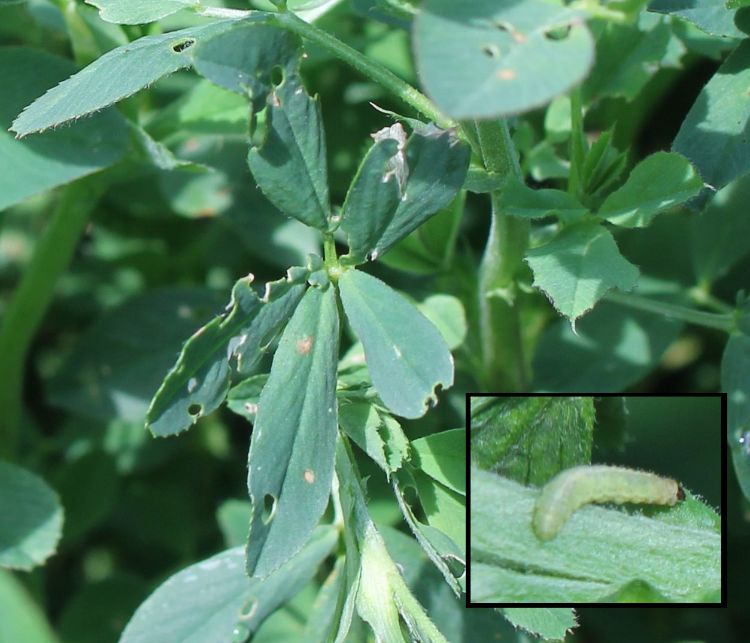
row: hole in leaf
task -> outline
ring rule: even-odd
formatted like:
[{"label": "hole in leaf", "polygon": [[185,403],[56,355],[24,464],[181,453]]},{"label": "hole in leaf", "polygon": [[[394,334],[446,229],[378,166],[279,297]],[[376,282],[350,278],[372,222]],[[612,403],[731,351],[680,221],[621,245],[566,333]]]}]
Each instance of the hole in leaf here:
[{"label": "hole in leaf", "polygon": [[261,518],[263,523],[266,524],[270,523],[274,516],[276,505],[276,498],[271,494],[266,494],[264,497],[264,504],[262,513]]},{"label": "hole in leaf", "polygon": [[499,59],[501,54],[498,46],[493,44],[492,44],[482,46],[481,50],[483,54],[487,56],[488,58]]},{"label": "hole in leaf", "polygon": [[196,43],[195,39],[186,39],[177,42],[172,45],[172,50],[176,53],[180,53],[187,49],[191,47]]},{"label": "hole in leaf", "polygon": [[276,65],[271,69],[270,76],[271,81],[274,86],[279,87],[283,83],[284,79],[284,69],[280,66]]},{"label": "hole in leaf", "polygon": [[466,567],[465,562],[452,555],[446,555],[442,557],[450,571],[452,575],[456,578],[460,578],[464,575]]},{"label": "hole in leaf", "polygon": [[555,27],[543,32],[546,39],[554,41],[560,41],[564,40],[569,36],[571,29],[571,25],[563,25],[565,26]]},{"label": "hole in leaf", "polygon": [[502,21],[495,21],[494,24],[495,28],[504,32],[511,33],[515,30],[510,23]]},{"label": "hole in leaf", "polygon": [[240,620],[248,620],[252,618],[255,614],[257,610],[258,606],[258,599],[252,599],[245,604],[240,611],[240,615],[239,616]]},{"label": "hole in leaf", "polygon": [[194,404],[189,405],[188,409],[188,413],[192,416],[196,417],[201,415],[203,408],[201,404],[194,403]]}]

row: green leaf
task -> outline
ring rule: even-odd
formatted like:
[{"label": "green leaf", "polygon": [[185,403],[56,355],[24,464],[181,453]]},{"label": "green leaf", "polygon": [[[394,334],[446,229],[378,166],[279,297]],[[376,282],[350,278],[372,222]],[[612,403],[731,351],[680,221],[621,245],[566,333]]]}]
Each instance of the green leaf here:
[{"label": "green leaf", "polygon": [[228,311],[197,330],[186,342],[176,363],[166,376],[153,398],[147,414],[147,425],[154,435],[162,437],[176,434],[189,428],[201,417],[216,409],[225,399],[229,386],[229,360],[236,355],[238,372],[247,372],[262,357],[264,350],[288,319],[303,295],[305,287],[302,277],[290,269],[287,278],[267,284],[264,296],[260,298],[252,287],[252,275],[237,281],[233,289]]},{"label": "green leaf", "polygon": [[313,578],[319,566],[329,554],[337,539],[337,533],[332,527],[319,527],[301,551],[273,574],[262,580],[249,578],[244,571],[244,550],[240,547],[230,549],[180,571],[165,582],[139,607],[123,632],[120,643],[161,643],[165,641],[221,641],[244,640],[253,633],[269,614],[286,602]]},{"label": "green leaf", "polygon": [[730,337],[725,348],[721,364],[721,389],[727,393],[727,439],[733,459],[736,475],[746,498],[750,499],[750,399],[748,392],[750,385],[750,336],[740,333],[734,333]]},{"label": "green leaf", "polygon": [[338,357],[339,323],[335,294],[332,286],[325,289],[314,287],[308,290],[282,335],[266,386],[261,394],[249,453],[248,486],[253,507],[253,513],[247,550],[247,569],[252,576],[265,577],[294,555],[306,542],[325,510],[331,488],[337,430],[336,371]]},{"label": "green leaf", "polygon": [[206,80],[201,80],[167,106],[159,110],[148,124],[148,132],[157,139],[165,138],[171,134],[185,130],[198,134],[245,134],[248,126],[248,106],[246,98],[221,88]]},{"label": "green leaf", "polygon": [[[405,497],[403,488],[407,485],[402,481],[400,476],[395,476],[392,485],[397,500],[405,520],[423,550],[441,573],[445,581],[452,589],[456,597],[460,597],[463,591],[459,578],[464,576],[465,568],[465,551],[461,550],[455,542],[439,530],[420,522],[414,514]],[[465,511],[462,522],[465,526]],[[407,481],[409,476],[403,476]]]},{"label": "green leaf", "polygon": [[468,331],[466,316],[462,303],[457,297],[441,294],[436,294],[428,297],[418,305],[418,308],[439,330],[450,350],[454,350],[463,344]]},{"label": "green leaf", "polygon": [[352,269],[345,272],[338,281],[344,310],[351,325],[364,347],[367,364],[374,385],[384,403],[393,413],[409,418],[421,417],[427,410],[429,400],[435,399],[434,388],[439,385],[446,389],[453,384],[453,360],[447,345],[437,329],[406,299],[381,281],[365,273]]},{"label": "green leaf", "polygon": [[23,468],[0,460],[0,553],[0,566],[14,569],[29,570],[42,563],[54,553],[61,535],[63,520],[63,511],[57,495],[41,478]]},{"label": "green leaf", "polygon": [[566,636],[577,624],[575,613],[572,608],[505,608],[501,611],[515,627],[522,629],[546,640],[564,640]]},{"label": "green leaf", "polygon": [[587,213],[587,209],[573,196],[564,191],[553,189],[533,190],[517,179],[509,178],[501,192],[499,206],[502,211],[514,216],[530,218],[539,218],[553,215],[565,220],[572,220],[579,219]]},{"label": "green leaf", "polygon": [[[633,580],[644,581],[671,602],[704,602],[721,584],[721,536],[718,517],[711,523],[691,518],[694,513],[703,514],[707,508],[696,500],[689,500],[672,509],[663,509],[651,517],[595,506],[586,506],[576,511],[553,540],[541,543],[531,529],[532,510],[539,490],[526,488],[495,474],[472,467],[470,472],[472,497],[470,590],[472,603],[495,602],[543,602],[566,603],[596,602],[609,597]],[[612,552],[628,552],[618,556]],[[567,570],[563,578],[560,569]]]},{"label": "green leaf", "polygon": [[200,0],[86,0],[87,3],[99,9],[102,20],[115,23],[132,25],[152,22],[173,14],[188,7],[195,7],[200,4]]},{"label": "green leaf", "polygon": [[377,638],[381,640],[399,642],[404,640],[399,619],[399,613],[413,640],[447,643],[407,587],[402,574],[393,562],[382,537],[369,515],[358,473],[355,470],[347,444],[340,438],[336,451],[336,470],[340,483],[340,496],[342,509],[348,518],[345,523],[345,537],[347,561],[347,575],[351,589],[344,609],[345,615],[336,641],[343,641],[349,627],[351,606],[355,602],[359,616],[371,626]]},{"label": "green leaf", "polygon": [[689,161],[679,154],[667,152],[657,152],[640,161],[632,171],[624,185],[608,196],[599,210],[598,215],[617,225],[627,227],[647,227],[658,213],[686,202],[699,194],[703,187],[702,181]]},{"label": "green leaf", "polygon": [[0,84],[8,90],[0,93],[0,211],[25,199],[57,186],[62,185],[112,165],[124,156],[130,145],[127,127],[123,118],[113,111],[105,112],[86,122],[77,123],[68,128],[23,141],[17,140],[7,131],[13,119],[22,108],[47,88],[65,78],[76,70],[70,62],[42,51],[20,47],[0,47]]},{"label": "green leaf", "polygon": [[298,78],[287,75],[281,85],[276,87],[268,97],[266,137],[260,147],[252,147],[248,156],[249,167],[259,187],[268,199],[285,214],[320,230],[328,230],[330,213],[325,139],[319,102],[308,95]]},{"label": "green leaf", "polygon": [[343,209],[341,227],[348,236],[351,257],[358,262],[375,259],[420,226],[430,217],[450,203],[463,184],[469,162],[469,147],[459,141],[453,133],[428,126],[416,131],[406,141],[404,129],[398,124],[375,135],[380,139],[366,155],[350,188]]},{"label": "green leaf", "polygon": [[627,164],[627,153],[617,151],[612,142],[614,128],[601,133],[597,139],[593,142],[586,155],[581,174],[582,185],[584,193],[596,199],[601,193],[605,193],[618,182]]},{"label": "green leaf", "polygon": [[[431,531],[432,539],[437,543],[444,542],[446,538],[436,539],[434,532],[439,531],[453,543],[453,547],[440,547],[448,556],[448,560],[453,558],[451,566],[454,570],[459,571],[458,563],[466,560],[466,500],[465,496],[456,492],[444,485],[418,471],[414,471],[413,475],[421,505]],[[459,580],[463,585],[466,578],[462,576]],[[451,555],[457,549],[460,555]]]},{"label": "green leaf", "polygon": [[672,146],[674,150],[686,156],[697,168],[705,182],[717,190],[736,178],[750,171],[750,152],[747,144],[746,133],[750,116],[750,103],[747,99],[746,89],[750,83],[750,40],[744,40],[722,65],[701,91],[682,124]]},{"label": "green leaf", "polygon": [[189,28],[165,34],[145,37],[111,51],[99,58],[79,72],[52,88],[25,108],[13,123],[12,129],[21,137],[50,128],[97,111],[125,98],[150,85],[160,78],[191,65],[194,43],[221,33],[235,25],[235,21],[227,20]]},{"label": "green leaf", "polygon": [[542,335],[535,351],[533,364],[534,382],[531,390],[574,393],[580,391],[619,392],[638,382],[656,367],[665,351],[680,334],[682,323],[664,316],[630,309],[605,301],[576,323],[575,333],[567,321],[561,319],[549,326]]},{"label": "green leaf", "polygon": [[460,428],[437,433],[412,441],[412,459],[414,464],[431,477],[458,492],[465,495],[466,491],[466,429]]},{"label": "green leaf", "polygon": [[726,0],[652,0],[648,7],[649,11],[672,14],[687,20],[705,32],[715,36],[734,38],[744,38],[745,36],[734,24],[734,12],[727,10]]},{"label": "green leaf", "polygon": [[630,101],[636,98],[648,81],[659,69],[660,63],[666,53],[672,31],[664,18],[650,14],[640,14],[640,25],[608,22],[602,33],[597,35],[596,46],[596,63],[582,87],[582,98],[586,104],[608,97],[622,97]]},{"label": "green leaf", "polygon": [[422,4],[414,25],[414,50],[419,75],[427,93],[447,115],[459,119],[497,117],[526,111],[544,104],[580,82],[585,76],[593,61],[593,41],[579,11],[535,0],[520,2],[513,0],[476,0],[470,3],[451,0],[428,0]]},{"label": "green leaf", "polygon": [[462,190],[450,204],[431,217],[410,234],[390,249],[381,259],[384,265],[413,274],[435,274],[450,269],[453,264],[460,226],[463,218],[466,192]]},{"label": "green leaf", "polygon": [[526,484],[541,485],[563,468],[590,463],[595,415],[592,397],[491,397],[471,396],[470,451],[472,463],[482,468]]},{"label": "green leaf", "polygon": [[235,547],[244,546],[247,541],[248,531],[248,527],[252,514],[252,504],[247,500],[230,499],[225,501],[219,506],[216,516],[219,526],[224,537],[225,544],[229,547]]},{"label": "green leaf", "polygon": [[[347,193],[343,208],[341,228],[347,235],[350,255],[361,261],[367,258],[368,249],[372,249],[382,235],[399,203],[401,189],[399,175],[396,168],[399,159],[403,158],[399,148],[399,141],[393,138],[385,138],[375,143],[368,151],[361,163]],[[404,161],[400,160],[402,171]]]},{"label": "green leaf", "polygon": [[239,23],[233,28],[208,39],[197,43],[193,52],[193,63],[197,72],[215,84],[236,93],[250,97],[258,110],[265,103],[268,93],[273,89],[272,74],[281,69],[286,77],[295,74],[299,61],[299,40],[288,31],[259,22],[254,23],[245,21]]},{"label": "green leaf", "polygon": [[176,288],[144,293],[128,300],[123,304],[103,313],[89,328],[85,329],[60,369],[48,383],[47,392],[50,403],[80,415],[104,420],[121,419],[142,424],[146,415],[150,399],[172,364],[183,340],[196,326],[210,318],[211,313],[221,305],[221,299],[209,290]]},{"label": "green leaf", "polygon": [[634,286],[639,274],[638,269],[621,255],[611,234],[599,224],[585,222],[567,227],[548,243],[528,251],[526,259],[534,274],[534,285],[546,293],[557,310],[574,324],[576,319],[589,310],[613,287],[623,290],[629,290]]},{"label": "green leaf", "polygon": [[344,566],[346,557],[340,556],[336,560],[334,567],[322,585],[313,605],[302,636],[300,640],[303,643],[328,643],[335,639],[341,616],[346,587],[346,582]]},{"label": "green leaf", "polygon": [[339,422],[342,428],[353,441],[377,463],[390,479],[390,474],[400,469],[409,452],[409,442],[400,426],[391,416],[380,412],[371,404],[360,402],[340,404],[339,413]]},{"label": "green leaf", "polygon": [[691,217],[691,241],[690,246],[695,275],[699,283],[708,284],[723,276],[740,260],[750,254],[750,219],[747,215],[747,205],[750,201],[750,176],[745,176],[721,189],[711,200],[706,208],[698,215]]},{"label": "green leaf", "polygon": [[268,379],[268,373],[261,373],[245,379],[229,390],[227,397],[227,407],[232,411],[244,417],[250,422],[254,422],[257,412],[258,403],[262,390],[266,384]]},{"label": "green leaf", "polygon": [[28,591],[22,583],[10,573],[0,569],[0,640],[8,643],[16,641],[27,643],[58,643],[59,641],[40,606],[33,600]]}]

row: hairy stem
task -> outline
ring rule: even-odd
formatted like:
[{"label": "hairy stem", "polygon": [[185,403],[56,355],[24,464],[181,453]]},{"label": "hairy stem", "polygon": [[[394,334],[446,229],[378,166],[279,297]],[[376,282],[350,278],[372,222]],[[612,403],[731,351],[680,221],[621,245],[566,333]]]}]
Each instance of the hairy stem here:
[{"label": "hairy stem", "polygon": [[0,326],[0,410],[0,455],[12,457],[17,449],[22,409],[22,392],[26,358],[32,341],[52,301],[55,285],[69,263],[82,232],[96,203],[104,190],[105,184],[100,177],[90,177],[78,181],[64,188],[46,229],[36,244],[33,254],[16,289],[12,294]]},{"label": "hairy stem", "polygon": [[[527,378],[522,343],[519,310],[516,298],[515,276],[522,263],[523,255],[528,244],[529,224],[526,220],[510,216],[501,210],[499,199],[501,190],[496,190],[491,195],[491,220],[489,233],[479,271],[478,296],[478,305],[481,354],[483,363],[481,384],[491,390],[517,391],[525,389]],[[479,122],[475,124],[475,136],[485,168],[491,173],[523,180],[517,153],[505,121]]]}]

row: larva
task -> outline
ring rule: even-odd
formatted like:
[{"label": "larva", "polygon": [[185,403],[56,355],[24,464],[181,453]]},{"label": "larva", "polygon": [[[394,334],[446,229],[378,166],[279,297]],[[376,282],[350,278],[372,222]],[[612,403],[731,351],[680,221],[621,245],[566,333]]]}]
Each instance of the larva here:
[{"label": "larva", "polygon": [[573,513],[584,504],[609,502],[618,503],[640,503],[673,505],[684,498],[684,491],[677,481],[646,472],[611,466],[598,465],[575,467],[561,472],[545,485],[535,504],[532,522],[533,529],[538,537],[543,540],[548,540],[554,537]]}]

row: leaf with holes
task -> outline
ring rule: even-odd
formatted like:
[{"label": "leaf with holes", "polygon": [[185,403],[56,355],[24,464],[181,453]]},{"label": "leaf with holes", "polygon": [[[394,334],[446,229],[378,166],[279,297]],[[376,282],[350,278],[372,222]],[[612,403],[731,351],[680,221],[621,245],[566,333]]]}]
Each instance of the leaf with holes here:
[{"label": "leaf with holes", "polygon": [[471,2],[456,2],[452,0],[428,0],[422,5],[414,26],[414,49],[419,76],[428,94],[445,113],[457,119],[487,118],[523,112],[542,105],[582,81],[593,61],[593,40],[579,11],[536,0],[475,0]]},{"label": "leaf with holes", "polygon": [[343,209],[341,227],[347,235],[352,259],[356,262],[362,262],[367,258],[374,259],[388,251],[391,247],[421,225],[434,214],[449,204],[464,183],[469,161],[469,147],[459,141],[453,133],[426,126],[412,134],[407,140],[400,124],[387,129],[365,157],[349,190]]},{"label": "leaf with holes", "polygon": [[300,549],[308,539],[326,507],[331,488],[337,430],[336,370],[338,356],[339,322],[334,288],[312,287],[307,291],[283,333],[273,361],[268,381],[261,394],[249,453],[248,486],[253,509],[247,553],[247,567],[250,575],[264,577],[284,563]]},{"label": "leaf with holes", "polygon": [[120,643],[160,643],[164,641],[219,641],[244,640],[252,634],[274,610],[291,598],[314,577],[320,565],[330,553],[337,540],[337,531],[330,526],[322,526],[314,533],[305,547],[273,574],[263,580],[248,578],[244,569],[244,550],[240,547],[233,548],[186,568],[172,576],[156,589],[138,608],[123,632]]},{"label": "leaf with holes", "polygon": [[264,349],[290,317],[305,291],[304,279],[308,273],[305,269],[291,269],[286,278],[267,284],[265,295],[261,299],[251,286],[252,275],[236,282],[232,292],[232,298],[226,314],[215,318],[197,331],[186,342],[175,365],[167,375],[155,395],[148,410],[147,425],[154,435],[162,437],[176,434],[187,429],[201,417],[216,409],[225,399],[229,386],[229,361],[233,356],[237,357],[239,371],[247,371],[261,358]]},{"label": "leaf with holes", "polygon": [[93,5],[99,10],[102,20],[118,24],[125,24],[132,25],[152,22],[173,14],[186,8],[196,7],[200,4],[200,0],[86,0],[87,4]]},{"label": "leaf with holes", "polygon": [[621,255],[611,233],[597,223],[587,222],[569,226],[548,243],[528,251],[526,259],[534,274],[534,285],[546,293],[558,311],[575,323],[576,319],[589,310],[613,287],[626,291],[634,286],[639,274],[638,269]]},{"label": "leaf with holes", "polygon": [[327,230],[329,226],[330,209],[325,141],[321,114],[318,101],[307,94],[298,77],[286,76],[281,84],[272,91],[267,100],[266,125],[267,129],[264,141],[259,147],[251,148],[248,157],[249,167],[260,189],[271,202],[285,214],[315,228]]},{"label": "leaf with holes", "polygon": [[155,36],[148,36],[108,52],[80,71],[48,91],[25,108],[13,123],[12,128],[20,137],[53,127],[95,112],[128,97],[163,77],[176,71],[190,66],[192,62],[192,47],[199,41],[219,34],[235,25],[237,21],[225,20]]},{"label": "leaf with holes", "polygon": [[244,22],[238,23],[235,27],[209,39],[197,43],[193,52],[194,66],[197,72],[215,84],[236,93],[249,96],[257,106],[263,106],[269,92],[273,89],[272,74],[276,70],[281,69],[286,77],[295,74],[299,61],[299,41],[295,36],[282,29],[258,22]]},{"label": "leaf with holes", "polygon": [[352,269],[345,272],[338,281],[344,310],[351,325],[364,347],[367,365],[374,385],[384,403],[393,413],[409,418],[421,417],[427,410],[428,402],[435,397],[435,386],[450,387],[453,382],[453,360],[445,341],[435,326],[401,295],[378,279],[360,271]]}]

